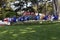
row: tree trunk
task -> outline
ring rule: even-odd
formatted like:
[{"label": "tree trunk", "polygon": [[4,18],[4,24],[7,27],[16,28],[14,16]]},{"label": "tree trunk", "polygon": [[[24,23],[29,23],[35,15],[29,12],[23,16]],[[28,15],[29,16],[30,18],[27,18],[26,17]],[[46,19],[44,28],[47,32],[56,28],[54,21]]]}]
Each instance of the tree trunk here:
[{"label": "tree trunk", "polygon": [[58,4],[57,5],[57,10],[59,17],[59,21],[60,19],[60,0],[57,0]]},{"label": "tree trunk", "polygon": [[57,1],[55,0],[53,0],[53,4],[54,12],[55,16],[57,13]]}]

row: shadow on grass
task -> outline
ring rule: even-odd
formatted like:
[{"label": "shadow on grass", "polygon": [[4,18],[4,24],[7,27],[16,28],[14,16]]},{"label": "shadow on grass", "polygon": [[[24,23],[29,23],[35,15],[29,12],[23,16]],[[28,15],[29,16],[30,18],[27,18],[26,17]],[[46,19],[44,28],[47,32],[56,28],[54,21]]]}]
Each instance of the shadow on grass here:
[{"label": "shadow on grass", "polygon": [[39,25],[41,24],[38,25],[34,25],[30,24],[26,25],[28,24],[20,25],[13,25],[15,26],[11,25],[13,26],[8,26],[0,27],[0,40],[60,40],[60,23],[55,23],[57,24],[51,24],[47,25],[49,24],[43,25]]}]

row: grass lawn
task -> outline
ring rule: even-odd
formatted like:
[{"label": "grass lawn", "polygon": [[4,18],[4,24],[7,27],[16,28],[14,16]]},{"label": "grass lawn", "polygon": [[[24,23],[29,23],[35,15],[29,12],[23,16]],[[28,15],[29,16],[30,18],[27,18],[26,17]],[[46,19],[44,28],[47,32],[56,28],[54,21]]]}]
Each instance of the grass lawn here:
[{"label": "grass lawn", "polygon": [[12,26],[6,26],[0,27],[0,40],[60,40],[60,23],[55,23],[57,24],[53,24],[45,25],[47,24],[43,25],[24,25]]}]

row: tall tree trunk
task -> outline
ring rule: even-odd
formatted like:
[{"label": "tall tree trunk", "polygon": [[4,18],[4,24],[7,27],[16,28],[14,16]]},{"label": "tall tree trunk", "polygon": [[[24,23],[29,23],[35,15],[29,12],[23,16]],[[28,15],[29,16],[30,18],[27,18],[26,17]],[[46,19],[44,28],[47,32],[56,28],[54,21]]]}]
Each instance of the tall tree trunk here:
[{"label": "tall tree trunk", "polygon": [[60,0],[57,0],[57,4],[58,2],[57,6],[57,10],[59,17],[59,21],[60,19]]},{"label": "tall tree trunk", "polygon": [[54,12],[55,16],[57,13],[57,0],[53,0],[53,4]]}]

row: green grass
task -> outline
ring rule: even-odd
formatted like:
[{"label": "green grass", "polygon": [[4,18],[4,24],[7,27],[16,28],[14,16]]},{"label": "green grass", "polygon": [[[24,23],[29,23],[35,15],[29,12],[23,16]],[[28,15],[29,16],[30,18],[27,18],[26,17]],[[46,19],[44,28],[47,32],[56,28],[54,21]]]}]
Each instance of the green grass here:
[{"label": "green grass", "polygon": [[50,24],[46,25],[48,24],[40,25],[21,25],[15,26],[17,25],[13,26],[4,26],[0,27],[0,40],[60,40],[60,23],[55,23],[57,24]]}]

